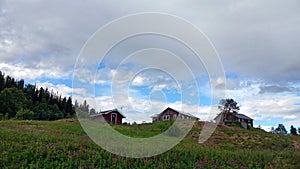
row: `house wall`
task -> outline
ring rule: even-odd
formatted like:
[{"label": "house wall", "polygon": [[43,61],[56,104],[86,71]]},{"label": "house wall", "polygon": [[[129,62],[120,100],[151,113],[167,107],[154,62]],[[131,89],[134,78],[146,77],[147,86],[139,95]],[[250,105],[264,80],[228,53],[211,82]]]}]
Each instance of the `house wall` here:
[{"label": "house wall", "polygon": [[222,118],[220,120],[220,124],[227,125],[235,122],[239,122],[240,123],[242,127],[247,129],[249,127],[247,126],[252,126],[253,128],[253,120],[244,119],[240,118],[236,118],[238,117],[231,115],[233,114],[228,114],[226,118],[225,115],[226,114],[221,114],[217,116],[216,119],[218,118]]},{"label": "house wall", "polygon": [[171,120],[175,120],[177,117],[179,113],[171,109],[167,109],[163,111],[159,116],[157,120],[160,121]]},{"label": "house wall", "polygon": [[117,114],[117,117],[116,124],[122,124],[122,116],[119,112],[115,111],[116,112],[111,112],[107,114],[104,114],[102,117],[101,115],[93,117],[92,119],[100,122],[104,122],[104,119],[107,123],[111,124],[111,116],[113,113]]},{"label": "house wall", "polygon": [[113,113],[115,113],[117,116],[117,120],[116,124],[122,124],[122,117],[120,113],[117,112],[111,112],[105,115],[104,116],[105,120],[109,123],[111,123],[111,117]]},{"label": "house wall", "polygon": [[[230,114],[228,114],[226,119],[226,117],[224,117],[225,119],[224,120],[225,124],[235,122],[239,122],[239,119],[236,117]],[[225,115],[224,114],[224,116],[225,116]]]},{"label": "house wall", "polygon": [[152,122],[158,122],[159,118],[157,117],[153,117],[152,120]]},{"label": "house wall", "polygon": [[241,124],[242,127],[246,129],[248,128],[248,123],[244,121],[242,121]]},{"label": "house wall", "polygon": [[168,108],[169,109],[165,109],[162,113],[160,113],[158,117],[153,117],[152,120],[154,122],[169,120],[186,120],[195,119],[191,117],[184,114],[182,114],[172,109]]}]

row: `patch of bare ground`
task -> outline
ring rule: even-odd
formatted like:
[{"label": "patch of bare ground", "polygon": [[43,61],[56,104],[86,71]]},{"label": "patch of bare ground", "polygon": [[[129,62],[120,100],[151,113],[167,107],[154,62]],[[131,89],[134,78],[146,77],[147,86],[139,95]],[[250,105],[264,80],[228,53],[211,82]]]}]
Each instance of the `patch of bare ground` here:
[{"label": "patch of bare ground", "polygon": [[300,149],[300,143],[296,141],[294,141],[292,145],[294,149],[299,151]]},{"label": "patch of bare ground", "polygon": [[[218,148],[220,143],[225,142],[234,142],[233,137],[231,137],[225,133],[218,130],[221,128],[224,129],[232,129],[232,127],[225,126],[221,125],[218,125],[217,128],[209,139],[202,144],[200,145],[207,147],[207,146],[210,147]],[[199,139],[199,136],[201,132],[201,130],[199,131],[195,131],[191,133],[188,137],[192,139],[197,140]],[[205,123],[206,122],[196,122],[194,125],[195,128],[198,129],[202,129]]]}]

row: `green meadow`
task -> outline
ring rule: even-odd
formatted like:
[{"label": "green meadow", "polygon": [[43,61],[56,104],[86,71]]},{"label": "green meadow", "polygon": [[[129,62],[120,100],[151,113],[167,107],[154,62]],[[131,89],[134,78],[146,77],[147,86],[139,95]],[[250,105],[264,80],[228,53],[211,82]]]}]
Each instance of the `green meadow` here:
[{"label": "green meadow", "polygon": [[[271,134],[259,129],[253,129],[247,130],[237,127],[219,126],[211,138],[203,144],[198,144],[197,140],[203,124],[199,122],[195,124],[191,131],[180,143],[170,150],[162,154],[148,158],[128,158],[119,156],[106,151],[93,142],[83,130],[77,120],[69,120],[47,121],[18,121],[14,120],[0,121],[0,168],[106,168],[111,169],[115,168],[119,169],[152,168],[170,169],[195,168],[300,168],[300,136],[288,136]],[[170,122],[161,122],[153,124],[115,125],[112,127],[122,134],[134,137],[149,137],[154,136],[168,129],[171,124]]]}]

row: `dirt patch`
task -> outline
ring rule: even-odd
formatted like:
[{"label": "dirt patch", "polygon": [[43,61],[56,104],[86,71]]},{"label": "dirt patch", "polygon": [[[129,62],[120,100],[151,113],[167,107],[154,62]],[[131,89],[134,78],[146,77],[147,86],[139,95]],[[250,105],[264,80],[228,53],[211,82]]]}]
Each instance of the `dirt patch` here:
[{"label": "dirt patch", "polygon": [[299,150],[300,150],[300,143],[296,141],[294,141],[292,145],[294,149]]}]

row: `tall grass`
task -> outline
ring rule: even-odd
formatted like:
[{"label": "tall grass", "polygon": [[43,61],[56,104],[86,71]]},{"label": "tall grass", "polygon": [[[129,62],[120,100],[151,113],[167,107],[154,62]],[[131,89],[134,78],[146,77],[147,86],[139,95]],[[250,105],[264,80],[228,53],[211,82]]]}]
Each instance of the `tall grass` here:
[{"label": "tall grass", "polygon": [[[270,135],[261,131],[255,131],[223,129],[219,129],[216,133],[221,133],[226,134],[229,138],[233,137],[240,140],[233,141],[229,139],[217,143],[214,146],[209,144],[199,145],[196,140],[188,136],[179,144],[169,151],[154,157],[137,159],[121,157],[110,153],[102,149],[92,141],[88,137],[81,128],[80,124],[60,121],[49,122],[33,121],[0,121],[0,168],[118,168],[131,168],[159,168],[163,169],[176,168],[242,168],[300,168],[300,151],[292,148],[292,141],[299,141],[299,139],[274,135]],[[124,134],[135,137],[149,137],[160,133],[166,130],[170,123],[157,123],[132,126],[112,126],[117,130]],[[195,132],[199,132],[199,129],[193,129],[191,133]],[[289,142],[284,146],[282,142]],[[256,140],[261,143],[252,143]],[[272,139],[261,139],[268,137]],[[212,142],[215,140],[210,140],[207,142]]]}]

